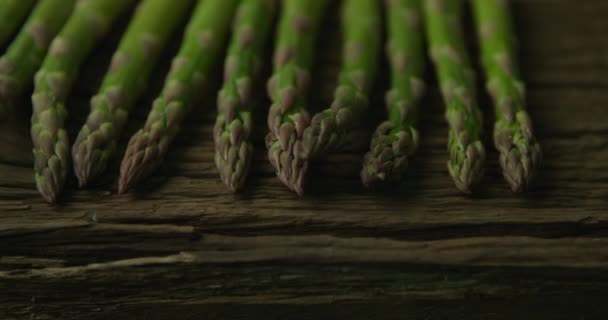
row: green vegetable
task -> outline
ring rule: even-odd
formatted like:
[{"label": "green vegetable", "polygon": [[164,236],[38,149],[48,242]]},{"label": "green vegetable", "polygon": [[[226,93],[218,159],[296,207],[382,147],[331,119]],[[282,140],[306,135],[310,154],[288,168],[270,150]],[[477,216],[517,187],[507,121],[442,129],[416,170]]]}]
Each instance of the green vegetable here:
[{"label": "green vegetable", "polygon": [[68,137],[64,126],[67,113],[65,105],[66,99],[77,76],[82,63],[94,47],[110,28],[116,18],[129,7],[132,1],[96,0],[78,1],[73,13],[61,31],[53,40],[48,53],[42,65],[35,78],[35,89],[32,97],[33,109],[31,133],[34,147],[35,175],[37,188],[47,202],[54,203],[64,184],[68,169],[69,161],[69,147]]},{"label": "green vegetable", "polygon": [[1,49],[19,27],[30,11],[35,1],[33,0],[0,0],[0,47]]},{"label": "green vegetable", "polygon": [[241,188],[245,181],[250,165],[253,147],[251,142],[253,101],[253,86],[259,76],[265,44],[269,37],[277,6],[277,2],[273,0],[243,0],[238,9],[234,25],[233,35],[225,63],[224,78],[224,85],[218,96],[218,113],[214,130],[215,152],[215,162],[222,180],[229,189],[234,192]]},{"label": "green vegetable", "polygon": [[37,4],[21,30],[0,60],[0,119],[6,118],[12,110],[15,102],[31,85],[35,73],[41,64],[52,40],[62,27],[72,11],[76,0],[40,0]]},{"label": "green vegetable", "polygon": [[388,120],[380,124],[373,135],[370,145],[370,150],[364,157],[361,179],[366,186],[373,186],[391,183],[400,181],[408,165],[408,160],[414,153],[418,147],[419,137],[416,127],[418,119],[418,104],[425,90],[425,84],[423,79],[425,67],[424,37],[421,25],[422,21],[421,0],[394,0],[386,2],[388,42],[387,54],[391,69],[391,88],[386,95],[386,104],[388,111]]},{"label": "green vegetable", "polygon": [[80,131],[72,149],[74,164],[74,170],[81,186],[85,186],[105,171],[109,160],[116,152],[118,140],[127,121],[129,113],[133,106],[144,90],[154,67],[158,62],[161,54],[168,44],[170,38],[184,20],[192,2],[188,1],[154,0],[146,0],[141,3],[121,40],[119,47],[113,56],[111,65],[104,79],[99,92],[91,100],[91,109],[86,122]]},{"label": "green vegetable", "polygon": [[375,77],[379,62],[381,43],[381,14],[380,5],[377,0],[344,0],[342,7],[342,29],[344,34],[343,61],[339,77],[338,85],[334,93],[334,100],[329,108],[320,112],[313,117],[310,126],[304,131],[304,158],[319,158],[330,152],[342,149],[349,144],[354,129],[360,126],[368,108],[369,96]]},{"label": "green vegetable", "polygon": [[206,0],[199,3],[192,18],[179,52],[175,58],[161,94],[154,102],[144,127],[131,137],[120,168],[119,193],[124,193],[142,179],[150,174],[159,166],[171,143],[178,132],[182,121],[195,97],[201,92],[205,81],[213,67],[220,61],[223,45],[228,36],[231,23],[238,0]]},{"label": "green vegetable", "polygon": [[448,147],[450,155],[448,163],[448,169],[458,189],[465,193],[471,193],[473,186],[482,179],[485,156],[485,150],[481,140],[482,124],[482,115],[477,105],[474,74],[466,50],[462,21],[462,14],[463,2],[459,0],[424,0],[424,7],[427,37],[431,54],[446,106],[446,117],[450,127]]},{"label": "green vegetable", "polygon": [[525,86],[520,77],[517,69],[515,32],[513,27],[507,2],[498,0],[476,0],[472,2],[481,49],[481,55],[486,76],[486,87],[493,99],[495,107],[494,143],[499,152],[499,160],[504,176],[510,185],[513,191],[519,192],[527,189],[541,162],[542,154],[540,146],[533,133],[532,122],[528,113],[525,108]]},{"label": "green vegetable", "polygon": [[277,34],[273,63],[273,74],[268,83],[268,93],[273,103],[270,107],[267,121],[270,131],[266,137],[266,144],[268,151],[268,157],[280,180],[288,187],[299,194],[304,192],[304,179],[307,173],[308,161],[302,158],[302,144],[303,132],[310,123],[310,118],[306,109],[308,88],[310,84],[310,69],[314,58],[315,44],[322,19],[329,1],[323,0],[292,0],[283,2]]}]

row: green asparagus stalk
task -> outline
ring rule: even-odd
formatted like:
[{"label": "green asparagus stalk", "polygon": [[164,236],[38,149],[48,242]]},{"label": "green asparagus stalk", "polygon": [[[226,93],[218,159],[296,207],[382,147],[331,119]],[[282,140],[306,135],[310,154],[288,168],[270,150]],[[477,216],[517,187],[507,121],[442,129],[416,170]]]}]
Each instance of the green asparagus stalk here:
[{"label": "green asparagus stalk", "polygon": [[116,152],[118,140],[124,127],[131,109],[144,90],[153,69],[157,63],[171,36],[178,28],[180,24],[186,17],[192,1],[146,0],[139,5],[135,14],[120,42],[118,49],[113,55],[112,62],[99,91],[91,100],[91,110],[85,123],[79,133],[72,149],[75,173],[82,188],[105,171],[109,160]]},{"label": "green asparagus stalk", "polygon": [[344,33],[343,61],[339,77],[338,85],[334,93],[334,99],[330,107],[318,113],[312,118],[311,125],[304,131],[304,158],[319,158],[330,152],[342,149],[349,144],[354,129],[360,126],[368,107],[370,90],[374,81],[379,61],[381,42],[381,14],[380,5],[377,0],[344,0],[342,7],[342,29]]},{"label": "green asparagus stalk", "polygon": [[28,14],[34,3],[34,0],[0,0],[0,49],[4,46],[9,39],[19,27]]},{"label": "green asparagus stalk", "polygon": [[481,49],[481,55],[486,76],[486,87],[493,99],[495,110],[494,143],[499,152],[499,160],[505,178],[515,192],[525,191],[534,177],[542,157],[541,148],[533,133],[532,122],[525,106],[525,86],[519,75],[516,57],[516,41],[507,1],[501,0],[476,0],[472,2]]},{"label": "green asparagus stalk", "polygon": [[234,24],[233,35],[224,68],[224,85],[218,96],[218,113],[214,130],[215,154],[215,162],[222,180],[231,191],[235,192],[243,186],[250,166],[253,146],[251,142],[252,120],[252,92],[255,81],[259,75],[264,47],[272,26],[278,2],[274,0],[243,0],[238,9]]},{"label": "green asparagus stalk", "polygon": [[32,96],[33,110],[31,132],[34,147],[33,151],[35,164],[35,176],[37,187],[45,200],[54,203],[63,186],[68,169],[69,155],[68,138],[64,125],[67,114],[65,102],[78,73],[80,66],[98,41],[110,28],[113,22],[134,1],[94,0],[78,1],[73,13],[61,31],[53,40],[48,53],[42,65],[35,78],[35,89]]},{"label": "green asparagus stalk", "polygon": [[380,124],[373,135],[370,145],[370,150],[364,157],[361,179],[367,187],[392,183],[400,181],[408,165],[408,160],[414,153],[418,147],[419,137],[416,127],[418,119],[418,104],[424,92],[425,84],[423,79],[425,66],[424,59],[424,38],[422,30],[422,16],[420,0],[392,0],[386,2],[388,41],[386,52],[390,63],[392,88],[386,93],[386,104],[388,111],[388,120]]},{"label": "green asparagus stalk", "polygon": [[424,8],[427,34],[431,55],[440,84],[442,93],[446,106],[446,117],[450,127],[448,147],[450,155],[448,163],[448,169],[458,189],[465,193],[471,193],[472,187],[481,180],[485,158],[485,150],[481,140],[482,124],[482,114],[477,105],[474,73],[467,55],[463,32],[462,19],[463,2],[459,0],[424,0]]},{"label": "green asparagus stalk", "polygon": [[310,117],[306,109],[308,88],[310,84],[310,69],[312,65],[316,39],[319,31],[322,18],[329,1],[323,0],[291,0],[284,1],[280,17],[273,61],[273,74],[267,85],[268,93],[273,103],[270,107],[267,122],[270,131],[266,137],[266,144],[268,151],[268,157],[280,180],[288,187],[299,194],[304,192],[304,179],[307,173],[308,161],[302,157],[302,145],[303,133],[310,123]]},{"label": "green asparagus stalk", "polygon": [[30,87],[35,73],[41,64],[52,40],[62,27],[72,11],[76,0],[40,0],[32,12],[26,23],[0,60],[0,119],[4,119],[12,110],[17,99]]},{"label": "green asparagus stalk", "polygon": [[201,91],[205,81],[213,67],[218,63],[223,52],[223,45],[228,36],[229,29],[238,0],[206,0],[199,3],[192,18],[179,52],[173,61],[172,68],[167,77],[162,93],[154,102],[144,127],[131,137],[120,168],[119,193],[124,193],[142,179],[149,175],[159,166],[171,143],[178,132],[182,121],[193,101]]}]

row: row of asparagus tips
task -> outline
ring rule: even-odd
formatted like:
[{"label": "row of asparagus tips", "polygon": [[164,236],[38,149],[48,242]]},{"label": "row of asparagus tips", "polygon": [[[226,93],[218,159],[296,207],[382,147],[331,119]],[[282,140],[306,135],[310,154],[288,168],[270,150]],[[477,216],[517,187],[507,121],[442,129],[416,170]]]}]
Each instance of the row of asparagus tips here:
[{"label": "row of asparagus tips", "polygon": [[[191,106],[196,103],[213,67],[220,59],[232,23],[233,34],[224,67],[224,84],[218,95],[218,114],[214,130],[215,162],[222,180],[230,190],[236,191],[243,187],[250,166],[253,146],[251,142],[254,82],[259,77],[264,46],[269,37],[278,5],[275,0],[206,0],[197,4],[160,96],[154,102],[144,127],[131,137],[120,168],[119,193],[125,192],[154,171],[160,164]],[[342,28],[344,32],[343,61],[332,104],[311,119],[307,107],[315,44],[329,0],[294,0],[282,2],[273,61],[273,73],[266,86],[272,102],[268,114],[266,143],[269,159],[281,181],[296,193],[303,194],[309,162],[345,148],[354,142],[369,106],[369,95],[377,72],[381,34],[381,10],[376,0],[345,0],[342,6]],[[448,169],[459,189],[468,194],[482,177],[485,150],[481,141],[482,116],[476,102],[475,79],[465,46],[462,25],[462,0],[386,0],[388,43],[386,49],[391,71],[391,88],[385,95],[389,118],[377,127],[363,161],[361,180],[368,186],[383,185],[400,181],[419,143],[417,127],[418,104],[424,92],[424,29],[446,107],[446,117],[450,126],[448,147],[450,155]],[[27,90],[29,80],[37,70],[34,83],[32,127],[37,188],[48,202],[55,202],[63,187],[69,167],[69,141],[64,127],[67,114],[65,101],[84,61],[116,19],[130,8],[134,1],[90,0],[42,0],[35,5],[22,30],[0,59],[0,116],[10,111],[18,97]],[[188,1],[145,0],[140,3],[116,52],[99,91],[91,100],[91,111],[72,148],[75,173],[82,188],[104,172],[117,147],[117,142],[127,121],[129,112],[144,90],[152,69],[191,5]],[[541,152],[524,105],[524,86],[517,72],[514,33],[506,2],[501,0],[473,0],[473,6],[488,89],[496,107],[494,138],[505,177],[515,191],[526,190],[540,162]],[[9,34],[33,5],[33,1],[0,0],[0,4],[16,12],[4,23]],[[8,38],[0,33],[0,42]]]},{"label": "row of asparagus tips", "polygon": [[[411,157],[419,145],[419,136],[416,128],[419,102],[424,92],[424,42],[422,28],[423,21],[431,58],[435,68],[446,107],[445,115],[449,125],[448,149],[449,153],[448,170],[459,190],[469,195],[482,178],[486,153],[482,141],[482,114],[478,106],[474,72],[467,53],[463,28],[463,0],[386,0],[388,44],[386,49],[391,69],[391,88],[385,97],[389,118],[377,127],[370,144],[370,150],[364,157],[361,179],[368,186],[384,185],[400,181]],[[514,31],[506,0],[475,0],[472,2],[478,35],[481,40],[481,53],[488,90],[494,101],[496,117],[494,139],[504,176],[514,191],[526,191],[541,161],[541,149],[533,134],[531,120],[525,108],[524,86],[517,72]],[[375,1],[345,0],[342,9],[342,28],[344,35],[342,66],[332,106],[314,116],[310,127],[305,129],[301,150],[295,151],[304,160],[320,158],[333,151],[341,150],[356,141],[353,137],[362,124],[368,102],[369,87],[375,72],[378,32],[374,27],[380,15]],[[291,181],[283,181],[301,194],[303,178],[299,178],[297,186]]]}]

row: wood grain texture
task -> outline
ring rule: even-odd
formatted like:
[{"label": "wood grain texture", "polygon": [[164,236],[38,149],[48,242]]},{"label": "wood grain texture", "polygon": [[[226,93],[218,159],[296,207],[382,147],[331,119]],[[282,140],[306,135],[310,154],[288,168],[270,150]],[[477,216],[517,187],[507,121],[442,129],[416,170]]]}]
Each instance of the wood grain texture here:
[{"label": "wood grain texture", "polygon": [[[177,314],[188,320],[203,312],[211,319],[244,318],[260,312],[270,318],[307,319],[314,314],[304,306],[315,306],[328,317],[369,318],[390,306],[395,313],[410,311],[413,318],[454,318],[489,319],[540,318],[544,306],[552,306],[553,319],[592,319],[606,313],[600,297],[608,295],[608,112],[608,40],[608,1],[520,0],[513,3],[520,37],[522,70],[528,86],[529,107],[545,156],[536,188],[527,195],[512,194],[501,176],[496,153],[491,146],[492,109],[479,81],[489,154],[487,173],[477,196],[464,198],[453,185],[447,171],[447,128],[438,91],[432,87],[422,106],[421,146],[404,184],[394,191],[370,192],[361,186],[358,176],[364,149],[358,148],[313,165],[307,196],[299,198],[280,185],[266,159],[263,144],[267,100],[261,101],[256,124],[256,155],[245,193],[235,196],[225,191],[213,164],[212,131],[219,74],[205,101],[197,105],[161,169],[139,189],[124,196],[116,196],[117,158],[107,174],[91,189],[79,190],[72,175],[59,206],[46,206],[35,190],[28,122],[30,104],[25,102],[15,120],[0,127],[0,316],[37,319],[126,318],[162,319]],[[330,103],[339,63],[338,22],[328,19],[315,71],[311,110],[321,110]],[[69,106],[71,139],[86,117],[88,100],[96,89],[118,40],[118,35],[89,60]],[[147,111],[169,65],[159,65],[147,94],[136,107],[120,146],[123,152],[127,137],[143,124]],[[378,81],[367,133],[385,116],[382,94],[388,87],[386,75]],[[228,308],[224,303],[239,303],[242,307]],[[563,305],[570,304],[578,313],[569,312]],[[348,303],[348,309],[339,308],[337,303]],[[175,44],[165,61],[177,50]],[[471,38],[471,53],[477,47]]]}]

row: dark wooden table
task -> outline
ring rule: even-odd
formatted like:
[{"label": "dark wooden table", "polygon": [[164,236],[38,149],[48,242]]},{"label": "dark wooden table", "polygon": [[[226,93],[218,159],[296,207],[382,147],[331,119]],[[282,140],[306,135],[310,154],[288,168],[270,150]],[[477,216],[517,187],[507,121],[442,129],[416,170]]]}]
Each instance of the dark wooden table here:
[{"label": "dark wooden table", "polygon": [[[308,194],[301,199],[285,189],[275,177],[263,149],[264,114],[258,116],[257,153],[246,191],[236,196],[224,191],[213,164],[212,124],[215,117],[215,87],[190,118],[162,168],[139,189],[125,196],[116,195],[117,159],[96,187],[78,191],[72,175],[60,205],[50,208],[36,193],[33,178],[28,103],[16,119],[0,127],[0,314],[0,318],[63,319],[101,318],[116,319],[176,319],[265,317],[273,319],[344,318],[382,318],[447,319],[593,319],[605,316],[608,287],[608,52],[608,2],[604,0],[518,0],[514,5],[521,42],[522,71],[529,86],[529,106],[546,158],[535,189],[527,195],[512,194],[502,178],[490,137],[493,113],[487,97],[480,93],[487,122],[489,158],[486,177],[477,196],[463,197],[453,185],[446,169],[446,126],[438,90],[432,87],[422,106],[421,146],[404,185],[391,192],[370,192],[361,186],[358,177],[363,149],[332,156],[312,168]],[[329,104],[339,62],[338,24],[335,19],[327,24],[316,69],[311,108],[315,111]],[[70,104],[71,139],[86,117],[88,100],[95,91],[117,41],[118,35],[87,62]],[[156,73],[155,79],[135,110],[121,146],[143,122],[151,101],[160,86],[176,44]],[[384,116],[382,93],[389,86],[385,75],[378,83],[369,130]],[[262,100],[260,113],[268,103]]]}]

